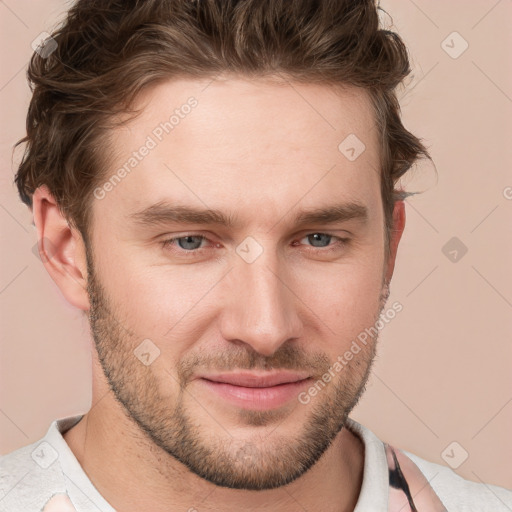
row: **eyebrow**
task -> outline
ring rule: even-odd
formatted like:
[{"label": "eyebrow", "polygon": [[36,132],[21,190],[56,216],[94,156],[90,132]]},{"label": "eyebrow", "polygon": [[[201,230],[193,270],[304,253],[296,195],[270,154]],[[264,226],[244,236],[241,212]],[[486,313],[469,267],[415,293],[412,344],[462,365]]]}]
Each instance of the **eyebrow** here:
[{"label": "eyebrow", "polygon": [[[230,228],[234,228],[237,224],[236,216],[228,215],[219,210],[213,209],[199,209],[192,207],[180,205],[172,205],[166,202],[160,202],[128,215],[128,218],[137,225],[144,227],[163,225],[174,223],[190,225],[194,224],[209,225],[216,225]],[[365,223],[369,218],[368,209],[365,205],[355,202],[349,202],[299,211],[294,218],[293,225],[297,227],[309,224],[332,224],[355,219]]]}]

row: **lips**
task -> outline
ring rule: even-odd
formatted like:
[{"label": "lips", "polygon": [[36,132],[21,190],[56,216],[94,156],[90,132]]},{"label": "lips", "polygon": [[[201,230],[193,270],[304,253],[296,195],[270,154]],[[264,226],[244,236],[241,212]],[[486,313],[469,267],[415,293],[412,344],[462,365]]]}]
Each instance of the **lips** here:
[{"label": "lips", "polygon": [[310,384],[311,378],[307,373],[284,371],[267,371],[263,372],[244,372],[216,374],[202,374],[195,380],[205,390],[213,394],[218,399],[237,407],[249,410],[269,410],[282,407],[297,399],[298,393]]},{"label": "lips", "polygon": [[213,382],[251,388],[262,388],[294,383],[307,379],[310,376],[306,373],[286,372],[281,371],[276,373],[265,372],[260,374],[247,372],[203,375],[200,378]]}]

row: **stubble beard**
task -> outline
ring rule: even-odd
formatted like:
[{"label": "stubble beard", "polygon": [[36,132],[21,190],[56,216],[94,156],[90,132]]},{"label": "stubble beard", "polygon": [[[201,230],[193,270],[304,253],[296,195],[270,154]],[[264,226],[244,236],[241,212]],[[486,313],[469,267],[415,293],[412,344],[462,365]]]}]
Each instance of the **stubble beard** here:
[{"label": "stubble beard", "polygon": [[[285,423],[288,415],[279,410],[267,411],[240,410],[238,416],[243,425],[254,427],[255,434],[249,439],[238,439],[230,434],[227,427],[218,424],[215,411],[208,412],[212,425],[199,424],[190,412],[187,403],[194,406],[199,397],[193,397],[189,391],[187,378],[203,359],[196,356],[178,364],[177,375],[179,390],[176,399],[162,392],[162,381],[173,382],[171,374],[157,377],[150,366],[145,366],[135,356],[132,350],[143,340],[121,324],[114,313],[115,309],[95,275],[88,257],[88,291],[90,300],[89,321],[99,360],[112,392],[129,421],[133,422],[149,440],[200,477],[218,486],[234,489],[261,490],[277,488],[296,480],[315,464],[327,450],[345,424],[346,420],[364,392],[375,356],[377,336],[341,371],[338,379],[329,383],[309,404],[303,405],[298,400],[293,410],[303,408],[307,412],[302,424],[293,429],[294,435],[280,433],[280,426]],[[246,349],[207,360],[208,364],[221,365],[223,369],[313,368],[319,378],[332,365],[323,353],[315,358],[298,350],[294,345],[283,344],[274,355],[265,357]],[[389,294],[388,287],[381,297],[380,314]],[[220,431],[221,435],[212,436],[211,431]],[[174,400],[174,410],[169,406]]]}]

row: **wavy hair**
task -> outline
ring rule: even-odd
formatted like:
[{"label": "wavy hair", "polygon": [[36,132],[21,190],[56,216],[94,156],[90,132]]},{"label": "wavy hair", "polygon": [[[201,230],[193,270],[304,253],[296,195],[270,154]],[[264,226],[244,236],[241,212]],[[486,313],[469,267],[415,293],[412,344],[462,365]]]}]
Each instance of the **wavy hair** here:
[{"label": "wavy hair", "polygon": [[148,85],[177,77],[204,78],[227,72],[252,77],[284,75],[290,81],[358,86],[367,90],[372,101],[381,144],[380,161],[381,190],[386,226],[386,245],[388,249],[394,203],[408,195],[395,187],[398,180],[421,156],[431,158],[420,140],[402,125],[396,88],[411,71],[406,48],[398,34],[379,27],[378,5],[372,0],[79,0],[71,8],[62,24],[52,34],[55,50],[48,55],[42,51],[33,53],[27,72],[32,94],[26,122],[26,135],[16,145],[25,143],[25,151],[14,180],[22,201],[32,208],[32,196],[37,186],[46,185],[55,198],[63,215],[88,241],[94,189],[105,180],[108,164],[108,132],[118,114],[128,111],[137,95]]}]

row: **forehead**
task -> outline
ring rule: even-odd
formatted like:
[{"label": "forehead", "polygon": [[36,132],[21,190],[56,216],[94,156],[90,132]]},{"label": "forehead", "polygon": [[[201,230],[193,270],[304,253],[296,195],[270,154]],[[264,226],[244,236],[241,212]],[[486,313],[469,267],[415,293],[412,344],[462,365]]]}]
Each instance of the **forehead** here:
[{"label": "forehead", "polygon": [[94,206],[99,210],[111,207],[117,216],[127,218],[136,211],[163,201],[220,209],[243,218],[244,212],[261,212],[262,206],[270,215],[281,215],[295,206],[316,207],[345,199],[378,206],[380,190],[378,136],[371,102],[366,91],[353,87],[335,88],[325,85],[288,82],[277,83],[262,79],[251,80],[237,77],[203,80],[184,79],[164,82],[145,91],[135,106],[141,111],[140,115],[112,131],[110,141],[113,150],[106,181],[111,181],[105,200]]}]

